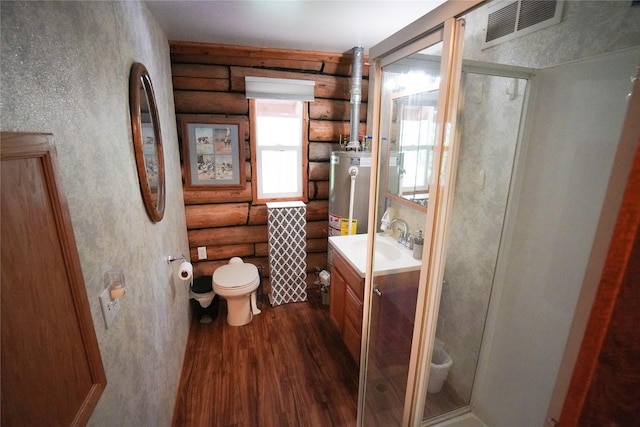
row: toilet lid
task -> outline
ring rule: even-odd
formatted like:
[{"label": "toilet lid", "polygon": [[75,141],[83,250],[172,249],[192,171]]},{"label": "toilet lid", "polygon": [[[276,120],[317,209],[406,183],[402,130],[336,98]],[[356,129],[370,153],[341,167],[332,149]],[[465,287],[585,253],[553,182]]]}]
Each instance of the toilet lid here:
[{"label": "toilet lid", "polygon": [[242,263],[240,264],[229,264],[219,267],[214,273],[212,279],[216,286],[227,288],[233,288],[242,287],[253,284],[259,280],[258,275],[258,271],[255,265],[248,263]]}]

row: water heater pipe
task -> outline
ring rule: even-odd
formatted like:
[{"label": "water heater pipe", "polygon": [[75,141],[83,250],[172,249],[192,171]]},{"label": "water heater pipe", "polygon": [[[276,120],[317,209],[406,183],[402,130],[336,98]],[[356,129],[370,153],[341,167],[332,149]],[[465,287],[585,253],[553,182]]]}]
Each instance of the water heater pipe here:
[{"label": "water heater pipe", "polygon": [[352,227],[351,227],[353,216],[353,209],[355,194],[355,185],[356,177],[359,171],[358,167],[351,166],[348,171],[351,178],[350,197],[349,207],[348,230],[348,235],[352,235]]},{"label": "water heater pipe", "polygon": [[362,96],[361,86],[362,80],[363,52],[363,47],[353,47],[353,61],[351,78],[350,101],[351,110],[350,111],[350,140],[347,145],[347,149],[351,148],[358,149],[360,144],[359,139],[360,107]]}]

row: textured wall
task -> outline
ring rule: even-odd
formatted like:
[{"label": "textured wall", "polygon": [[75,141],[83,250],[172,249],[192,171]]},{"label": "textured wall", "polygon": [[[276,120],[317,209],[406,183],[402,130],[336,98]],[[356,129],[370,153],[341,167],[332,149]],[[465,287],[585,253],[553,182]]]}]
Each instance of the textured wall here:
[{"label": "textured wall", "polygon": [[531,115],[534,126],[525,149],[526,163],[520,170],[521,184],[517,189],[517,210],[512,211],[513,232],[509,234],[508,249],[503,259],[501,280],[497,282],[492,319],[488,325],[487,355],[475,403],[487,425],[544,425],[555,384],[560,375],[571,375],[573,363],[561,369],[561,362],[569,339],[581,340],[581,334],[571,337],[570,330],[576,311],[589,310],[592,300],[577,308],[581,292],[597,288],[602,266],[612,230],[598,230],[600,219],[614,218],[619,206],[615,203],[604,204],[608,192],[621,191],[627,178],[619,179],[620,188],[609,187],[610,176],[621,173],[624,178],[629,166],[619,162],[614,166],[617,149],[632,154],[636,148],[618,145],[629,92],[629,77],[635,70],[640,54],[640,48],[538,71],[538,89]]},{"label": "textured wall", "polygon": [[561,23],[516,39],[482,50],[482,42],[486,25],[486,8],[479,8],[468,14],[466,18],[464,58],[533,68],[545,68],[626,48],[636,46],[640,43],[640,7],[631,7],[631,2],[624,0],[602,1],[568,0],[565,4]]},{"label": "textured wall", "polygon": [[[90,421],[91,425],[170,425],[188,331],[189,319],[187,288],[177,281],[163,257],[170,254],[188,253],[168,46],[166,38],[143,4],[135,2],[1,2],[2,63],[1,67],[2,131],[51,132],[55,137],[63,187],[66,193],[91,310],[107,377],[108,385]],[[167,197],[165,217],[160,223],[153,224],[146,215],[139,188],[132,143],[128,96],[129,69],[134,61],[145,64],[153,81],[160,117],[166,163]],[[102,276],[111,265],[123,269],[128,290],[121,303],[122,309],[111,328],[105,329],[98,298],[103,287]]]},{"label": "textured wall", "polygon": [[512,78],[466,74],[462,83],[465,89],[464,106],[460,126],[462,136],[446,260],[445,277],[446,283],[442,290],[437,335],[445,344],[445,348],[454,361],[447,380],[458,396],[466,400],[470,398],[494,276],[513,165],[526,80],[519,80],[518,94],[513,100],[506,92],[515,82]]}]

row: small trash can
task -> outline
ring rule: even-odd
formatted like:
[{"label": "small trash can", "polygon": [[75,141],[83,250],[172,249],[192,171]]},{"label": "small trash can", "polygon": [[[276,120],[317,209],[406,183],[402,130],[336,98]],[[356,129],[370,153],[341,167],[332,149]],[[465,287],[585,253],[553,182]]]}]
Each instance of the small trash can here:
[{"label": "small trash can", "polygon": [[453,362],[451,357],[444,350],[444,343],[436,338],[430,366],[430,370],[428,384],[428,393],[436,393],[440,392],[448,375],[448,372]]},{"label": "small trash can", "polygon": [[201,323],[210,323],[217,318],[219,307],[219,296],[213,292],[212,283],[212,276],[200,276],[202,277],[195,278],[192,285],[191,284],[190,295],[194,316],[196,316]]},{"label": "small trash can", "polygon": [[323,305],[330,305],[330,273],[323,269],[319,274],[320,289],[321,297],[321,301]]}]

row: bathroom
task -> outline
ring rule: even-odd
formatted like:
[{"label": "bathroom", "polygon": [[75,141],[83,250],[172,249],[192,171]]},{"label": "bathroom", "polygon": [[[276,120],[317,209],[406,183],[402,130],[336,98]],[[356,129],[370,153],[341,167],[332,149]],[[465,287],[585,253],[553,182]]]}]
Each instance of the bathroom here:
[{"label": "bathroom", "polygon": [[[69,7],[74,25],[52,26],[53,18],[68,23],[65,13],[52,4],[33,6],[26,4],[7,5],[2,3],[2,68],[3,130],[52,132],[56,138],[63,182],[67,195],[88,295],[98,295],[103,286],[101,279],[106,266],[119,266],[125,273],[130,290],[121,313],[112,328],[107,330],[96,320],[95,327],[109,383],[95,411],[94,425],[139,424],[167,425],[171,417],[190,322],[187,289],[179,286],[168,272],[164,254],[184,254],[195,260],[198,254],[188,245],[187,216],[191,209],[184,207],[175,113],[179,108],[172,81],[169,47],[160,28],[144,5],[135,2],[80,4]],[[161,222],[152,225],[145,216],[130,148],[130,128],[122,125],[129,113],[125,100],[129,65],[134,59],[146,64],[152,74],[163,130],[166,169],[167,197],[165,216]],[[324,160],[309,163],[310,196],[326,191],[328,158],[327,153],[317,155]],[[308,234],[321,236],[322,222],[327,212],[308,206]],[[611,20],[637,23],[637,10],[619,6]],[[308,265],[322,267],[326,262],[322,247],[307,258]],[[99,305],[91,298],[91,314],[94,319],[102,319]],[[629,40],[625,46],[637,46],[637,34],[628,28]],[[229,213],[226,205],[219,210]],[[265,215],[259,211],[250,214]]]}]

